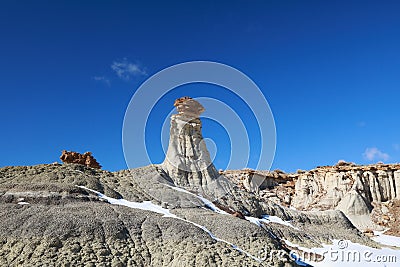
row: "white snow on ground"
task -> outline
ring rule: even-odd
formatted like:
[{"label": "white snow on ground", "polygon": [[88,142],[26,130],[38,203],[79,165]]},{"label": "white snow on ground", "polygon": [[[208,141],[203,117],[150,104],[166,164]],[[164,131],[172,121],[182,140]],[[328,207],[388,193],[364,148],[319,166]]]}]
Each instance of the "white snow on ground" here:
[{"label": "white snow on ground", "polygon": [[[283,220],[276,216],[264,215],[261,219],[249,216],[244,218],[247,218],[245,219],[259,226],[261,226],[261,222],[267,223],[271,223],[271,222],[285,225],[293,228],[299,230],[288,222]],[[205,198],[201,196],[199,196],[184,189],[177,187],[172,186],[170,185],[166,185],[169,187],[177,191],[183,192],[189,194],[198,198],[209,208],[213,211],[217,212],[217,213],[229,215],[230,214],[222,210],[215,206],[212,202]]]},{"label": "white snow on ground", "polygon": [[259,226],[261,226],[261,224],[260,219],[255,217],[245,216],[246,220],[248,220],[248,221],[253,223]]},{"label": "white snow on ground", "polygon": [[79,187],[92,192],[96,194],[101,198],[106,200],[111,204],[113,204],[125,206],[132,208],[144,210],[151,211],[161,214],[162,214],[166,217],[175,217],[177,216],[171,213],[170,213],[168,209],[162,208],[161,206],[153,204],[151,201],[145,201],[140,203],[138,202],[134,202],[128,201],[124,199],[117,199],[105,196],[105,195],[101,193],[83,186],[77,186]]},{"label": "white snow on ground", "polygon": [[215,206],[212,202],[205,198],[201,196],[199,196],[184,189],[177,187],[169,185],[166,185],[172,189],[177,191],[186,193],[196,197],[202,201],[205,205],[213,211],[222,214],[230,214],[222,210]]},{"label": "white snow on ground", "polygon": [[[96,194],[101,198],[107,200],[111,204],[121,205],[126,206],[132,208],[151,211],[164,215],[164,217],[170,217],[184,221],[193,225],[201,229],[207,233],[211,238],[219,242],[222,242],[230,246],[234,249],[240,252],[245,254],[250,257],[259,262],[261,262],[264,260],[254,256],[250,253],[240,248],[234,244],[228,241],[221,239],[217,237],[209,230],[206,227],[196,223],[179,217],[174,214],[170,213],[169,209],[162,208],[161,206],[153,204],[149,201],[141,202],[142,203],[137,202],[133,202],[122,199],[117,199],[105,196],[105,195],[97,191],[87,188],[83,186],[77,186],[83,189],[87,190]],[[186,192],[190,194],[193,194],[183,189],[179,188],[178,192],[179,191]],[[214,206],[215,209],[223,212],[223,211]]]},{"label": "white snow on ground", "polygon": [[287,221],[283,221],[280,217],[274,216],[264,215],[262,219],[259,220],[266,223],[270,223],[271,222],[280,224],[288,226],[293,228],[299,230],[298,228],[293,226],[292,224]]},{"label": "white snow on ground", "polygon": [[[346,240],[333,240],[333,244],[323,244],[323,248],[307,248],[301,247],[286,240],[284,240],[286,244],[292,247],[296,247],[303,252],[294,251],[292,255],[299,259],[299,263],[307,263],[315,267],[340,266],[361,266],[365,267],[370,266],[399,266],[400,262],[400,250],[386,248],[376,249]],[[323,255],[324,259],[320,261],[316,260],[315,254]]]},{"label": "white snow on ground", "polygon": [[261,219],[253,217],[245,217],[246,219],[247,220],[251,222],[257,224],[255,225],[261,226],[262,222],[267,223],[267,224],[273,222],[271,223],[276,223],[291,227],[295,229],[300,230],[296,227],[295,227],[287,221],[283,221],[280,217],[267,215],[263,215]]},{"label": "white snow on ground", "polygon": [[[373,240],[384,245],[393,246],[400,248],[400,237],[382,234],[386,231],[374,231],[375,236],[370,239],[374,239]],[[399,264],[400,266],[400,262],[399,260]]]},{"label": "white snow on ground", "polygon": [[23,198],[18,198],[17,202],[18,200],[18,203],[16,204],[23,205],[28,205],[31,203],[25,202],[25,199]]}]

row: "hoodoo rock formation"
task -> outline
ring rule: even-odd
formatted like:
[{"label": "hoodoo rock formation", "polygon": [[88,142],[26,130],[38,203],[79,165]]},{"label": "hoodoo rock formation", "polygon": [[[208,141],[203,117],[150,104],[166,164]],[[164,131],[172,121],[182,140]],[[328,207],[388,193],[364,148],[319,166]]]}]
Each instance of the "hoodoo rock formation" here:
[{"label": "hoodoo rock formation", "polygon": [[174,182],[178,186],[190,189],[206,195],[213,195],[224,194],[224,190],[221,186],[225,179],[220,175],[210,159],[210,155],[203,138],[202,133],[202,123],[199,117],[205,108],[197,101],[189,97],[183,97],[176,100],[174,105],[179,113],[171,116],[170,139],[166,157],[162,165],[162,168]]},{"label": "hoodoo rock formation", "polygon": [[62,150],[62,156],[61,154],[60,158],[63,163],[71,163],[85,165],[85,166],[97,169],[101,169],[102,166],[98,163],[96,159],[93,157],[91,152],[86,152],[83,154],[78,153],[78,152]]}]

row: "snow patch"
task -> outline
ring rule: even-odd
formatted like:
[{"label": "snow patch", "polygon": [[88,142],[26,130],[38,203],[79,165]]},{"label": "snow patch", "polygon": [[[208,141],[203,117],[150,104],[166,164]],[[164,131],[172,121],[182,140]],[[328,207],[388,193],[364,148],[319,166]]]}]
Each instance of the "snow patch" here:
[{"label": "snow patch", "polygon": [[165,215],[163,216],[166,217],[176,217],[176,215],[172,214],[169,210],[161,207],[161,206],[153,204],[151,201],[137,202],[128,201],[124,199],[117,199],[109,197],[97,191],[87,188],[83,186],[77,186],[83,189],[87,190],[96,194],[101,198],[106,200],[111,204],[113,204],[125,206],[132,208],[143,210],[145,210],[154,212]]},{"label": "snow patch", "polygon": [[[249,216],[244,217],[249,221],[261,227],[262,223],[262,222],[267,223],[271,223],[271,222],[280,224],[288,226],[298,230],[300,230],[296,227],[295,227],[287,221],[284,221],[280,218],[276,216],[264,215],[260,218],[262,219]],[[205,205],[206,206],[213,211],[222,214],[228,215],[230,214],[222,210],[215,206],[212,202],[207,199],[203,197],[190,192],[184,189],[177,187],[169,185],[166,185],[176,191],[177,191],[186,193],[196,197],[202,201]]]},{"label": "snow patch", "polygon": [[400,237],[388,235],[382,234],[386,231],[374,231],[375,236],[370,239],[374,239],[373,240],[384,245],[393,246],[400,248]]},{"label": "snow patch", "polygon": [[293,226],[290,222],[282,220],[280,217],[267,215],[263,215],[261,219],[260,218],[250,217],[245,217],[246,219],[247,220],[251,222],[257,224],[255,225],[261,226],[263,222],[264,223],[274,223],[281,224],[286,226],[291,227],[297,230],[299,230],[297,227]]},{"label": "snow patch", "polygon": [[205,205],[207,207],[213,211],[221,214],[225,214],[229,215],[230,214],[222,210],[215,206],[212,202],[205,198],[201,196],[195,194],[184,189],[177,187],[169,185],[166,185],[169,187],[174,190],[192,195],[192,196],[196,197],[202,201]]},{"label": "snow patch", "polygon": [[261,221],[260,221],[261,219],[253,217],[247,216],[245,216],[245,219],[248,220],[248,221],[253,223],[257,225],[257,226],[261,226]]}]

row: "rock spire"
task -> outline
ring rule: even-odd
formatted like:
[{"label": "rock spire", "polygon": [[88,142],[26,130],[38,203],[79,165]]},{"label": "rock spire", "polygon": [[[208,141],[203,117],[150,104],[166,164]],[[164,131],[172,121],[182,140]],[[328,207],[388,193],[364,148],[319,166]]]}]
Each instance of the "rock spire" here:
[{"label": "rock spire", "polygon": [[183,97],[176,100],[174,105],[179,113],[171,116],[170,139],[167,154],[162,166],[163,170],[168,174],[177,186],[189,188],[192,190],[206,194],[212,192],[213,196],[217,187],[220,187],[219,182],[221,182],[216,180],[221,177],[212,162],[204,140],[202,134],[202,123],[200,119],[200,115],[205,109],[200,103],[190,97]]}]

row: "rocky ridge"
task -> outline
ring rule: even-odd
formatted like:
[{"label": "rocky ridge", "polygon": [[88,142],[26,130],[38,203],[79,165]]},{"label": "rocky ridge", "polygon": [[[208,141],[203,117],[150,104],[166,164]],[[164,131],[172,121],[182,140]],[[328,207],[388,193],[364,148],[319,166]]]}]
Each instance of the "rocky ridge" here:
[{"label": "rocky ridge", "polygon": [[[380,246],[364,236],[339,212],[333,211],[304,213],[283,208],[270,202],[263,202],[255,196],[249,199],[241,198],[239,192],[234,198],[236,202],[228,199],[221,201],[222,205],[234,210],[246,207],[249,216],[254,216],[258,212],[277,216],[291,222],[295,228],[271,222],[260,226],[235,216],[216,213],[195,195],[173,189],[168,181],[155,182],[164,175],[158,166],[150,166],[129,171],[111,172],[98,170],[75,164],[49,164],[26,167],[6,167],[0,169],[0,214],[3,218],[0,222],[0,257],[2,266],[39,266],[44,264],[48,266],[145,266],[290,266],[297,265],[289,258],[289,250],[283,240],[311,247],[331,242],[330,240],[348,238],[356,242],[376,247]],[[133,209],[117,205],[111,205],[96,194],[76,186],[84,186],[114,198],[138,202],[149,201],[166,208],[186,221],[161,216],[153,212]],[[276,250],[284,253],[278,257],[276,255],[261,261],[258,253],[262,250]],[[187,221],[203,226],[219,239],[227,241],[228,243],[217,241],[201,228]],[[142,188],[142,182],[153,188],[152,195],[148,194],[148,188]],[[324,231],[328,225],[334,226],[337,231],[328,232]],[[237,250],[230,244],[250,253],[253,257]],[[159,187],[150,186],[154,181]]]}]

